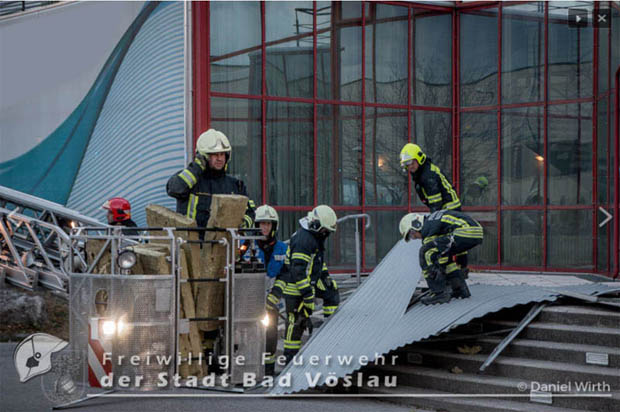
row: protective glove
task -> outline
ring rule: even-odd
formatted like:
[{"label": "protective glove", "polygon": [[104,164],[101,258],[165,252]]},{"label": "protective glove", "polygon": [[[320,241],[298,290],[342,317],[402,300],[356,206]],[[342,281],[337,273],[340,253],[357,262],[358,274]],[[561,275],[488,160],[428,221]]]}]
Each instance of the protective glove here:
[{"label": "protective glove", "polygon": [[278,311],[279,309],[278,308],[279,300],[276,296],[271,293],[269,293],[266,300],[266,309],[269,310],[273,310]]},{"label": "protective glove", "polygon": [[301,303],[298,309],[298,313],[301,315],[300,318],[309,318],[312,314],[314,310],[314,302],[310,303],[312,304],[306,304],[308,303],[301,302]]},{"label": "protective glove", "polygon": [[196,155],[194,159],[194,162],[199,165],[200,168],[204,171],[208,164],[208,161],[206,157],[200,153],[196,153]]}]

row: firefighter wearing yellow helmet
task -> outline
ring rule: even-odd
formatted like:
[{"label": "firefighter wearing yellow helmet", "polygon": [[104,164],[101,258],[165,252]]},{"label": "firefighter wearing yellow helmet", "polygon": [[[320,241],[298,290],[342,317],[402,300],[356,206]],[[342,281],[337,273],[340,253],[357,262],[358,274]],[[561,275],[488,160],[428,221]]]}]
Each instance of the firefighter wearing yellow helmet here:
[{"label": "firefighter wearing yellow helmet", "polygon": [[[174,197],[177,201],[176,211],[196,221],[198,227],[206,227],[210,214],[211,199],[213,194],[236,194],[248,196],[244,182],[226,174],[227,166],[231,156],[231,145],[225,134],[214,129],[209,129],[199,136],[196,147],[197,149],[195,157],[186,168],[176,173],[168,180],[166,189],[169,196]],[[254,202],[249,200],[243,223],[244,227],[252,227],[254,215]]]},{"label": "firefighter wearing yellow helmet", "polygon": [[337,217],[332,208],[326,205],[319,205],[309,212],[307,216],[299,221],[300,227],[291,237],[285,263],[286,274],[282,276],[286,279],[284,294],[287,314],[286,331],[284,342],[284,353],[288,363],[301,348],[301,336],[306,328],[312,329],[310,318],[314,309],[314,298],[323,299],[323,314],[326,319],[338,309],[340,297],[336,282],[330,276],[324,258],[325,242],[328,236],[336,231]]},{"label": "firefighter wearing yellow helmet", "polygon": [[483,230],[480,224],[468,215],[462,212],[450,210],[439,210],[427,216],[415,213],[409,213],[402,218],[399,225],[399,230],[405,242],[413,238],[423,240],[419,252],[419,263],[431,294],[422,299],[422,303],[427,304],[446,303],[452,298],[467,298],[471,295],[465,280],[465,271],[451,259],[482,243],[483,235]]},{"label": "firefighter wearing yellow helmet", "polygon": [[431,161],[417,144],[407,143],[402,149],[400,155],[400,164],[402,168],[410,174],[419,198],[433,212],[440,209],[461,210],[461,203],[457,194],[449,180],[444,175],[439,168]]}]

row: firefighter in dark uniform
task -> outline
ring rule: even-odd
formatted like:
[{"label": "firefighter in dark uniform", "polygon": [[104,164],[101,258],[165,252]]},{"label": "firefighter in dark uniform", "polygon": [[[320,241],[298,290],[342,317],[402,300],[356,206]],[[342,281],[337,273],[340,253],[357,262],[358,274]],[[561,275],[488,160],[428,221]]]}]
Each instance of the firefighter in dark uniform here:
[{"label": "firefighter in dark uniform", "polygon": [[400,233],[407,242],[411,238],[422,239],[423,244],[419,252],[419,259],[423,274],[431,291],[430,295],[422,299],[423,304],[447,303],[451,298],[467,298],[471,295],[464,278],[462,270],[457,263],[451,261],[452,256],[460,254],[482,243],[483,235],[483,230],[480,224],[469,216],[462,212],[449,210],[439,210],[427,216],[414,213],[407,214],[401,220],[399,225]]},{"label": "firefighter in dark uniform", "polygon": [[[177,212],[195,220],[199,228],[206,227],[209,219],[212,195],[219,194],[235,194],[248,196],[245,184],[240,180],[226,174],[227,165],[230,159],[231,151],[231,146],[226,136],[222,132],[211,129],[201,134],[197,142],[197,152],[193,161],[184,169],[176,173],[168,180],[166,188],[168,195],[177,199]],[[254,202],[249,200],[248,205],[242,226],[249,228],[253,226],[254,211]]]},{"label": "firefighter in dark uniform", "polygon": [[[461,211],[461,202],[455,190],[450,182],[441,171],[421,149],[417,144],[408,143],[402,149],[400,155],[400,163],[402,168],[410,174],[414,184],[415,189],[421,201],[433,212],[443,209]],[[467,267],[468,263],[467,252],[455,256],[456,263],[463,268],[465,277],[467,277],[468,271]]]},{"label": "firefighter in dark uniform", "polygon": [[275,356],[277,347],[278,333],[278,326],[279,304],[282,297],[285,285],[281,275],[285,260],[288,247],[285,243],[277,239],[276,235],[278,228],[279,218],[276,210],[272,207],[268,205],[262,205],[256,209],[255,225],[261,230],[261,234],[267,238],[264,240],[258,240],[258,260],[264,263],[266,270],[269,283],[268,287],[269,293],[266,300],[266,307],[268,319],[269,320],[266,331],[265,375],[274,375],[275,370]]},{"label": "firefighter in dark uniform", "polygon": [[286,324],[286,332],[284,342],[284,354],[288,363],[301,348],[301,338],[304,331],[307,327],[311,327],[310,318],[314,309],[314,300],[315,296],[323,299],[324,314],[326,318],[335,312],[339,303],[339,295],[336,284],[330,277],[323,260],[324,242],[330,234],[336,231],[337,218],[335,213],[329,206],[319,205],[309,212],[307,217],[301,220],[299,230],[291,237],[285,263],[285,273],[283,277],[285,281],[284,294],[287,315]]},{"label": "firefighter in dark uniform", "polygon": [[[107,218],[108,224],[115,226],[121,226],[131,228],[137,227],[137,225],[131,218],[131,207],[129,201],[121,197],[115,197],[106,201],[102,206],[103,209],[107,210]],[[139,234],[138,230],[134,229],[123,229],[123,234],[129,236],[138,236]]]}]

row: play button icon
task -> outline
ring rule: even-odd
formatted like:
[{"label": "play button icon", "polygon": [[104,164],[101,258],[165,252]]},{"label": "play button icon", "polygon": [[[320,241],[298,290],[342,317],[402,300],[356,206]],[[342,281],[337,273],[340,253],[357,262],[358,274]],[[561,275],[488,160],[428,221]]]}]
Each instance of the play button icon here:
[{"label": "play button icon", "polygon": [[582,27],[587,27],[588,23],[588,11],[585,9],[568,9],[568,21],[569,27],[579,28]]}]

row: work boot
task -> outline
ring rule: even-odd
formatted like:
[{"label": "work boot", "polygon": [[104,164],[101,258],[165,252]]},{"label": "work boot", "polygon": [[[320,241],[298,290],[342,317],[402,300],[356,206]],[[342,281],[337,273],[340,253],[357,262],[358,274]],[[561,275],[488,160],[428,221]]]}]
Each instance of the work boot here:
[{"label": "work boot", "polygon": [[452,290],[451,297],[457,299],[466,298],[470,298],[471,294],[462,273],[462,270],[457,270],[447,275],[448,280],[450,284]]},{"label": "work boot", "polygon": [[431,294],[422,298],[421,301],[424,305],[428,305],[441,304],[449,302],[451,298],[451,294],[449,290],[444,290],[444,291],[438,294],[431,292]]},{"label": "work boot", "polygon": [[447,284],[445,274],[439,270],[431,270],[426,280],[431,293],[420,300],[425,305],[441,304],[449,302],[451,298],[452,292],[450,288]]}]

